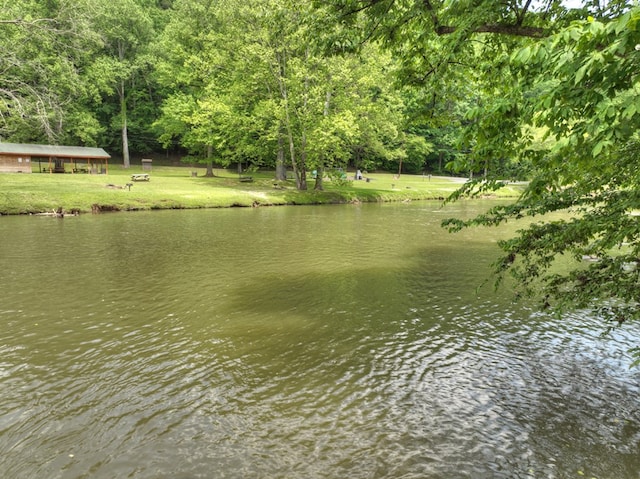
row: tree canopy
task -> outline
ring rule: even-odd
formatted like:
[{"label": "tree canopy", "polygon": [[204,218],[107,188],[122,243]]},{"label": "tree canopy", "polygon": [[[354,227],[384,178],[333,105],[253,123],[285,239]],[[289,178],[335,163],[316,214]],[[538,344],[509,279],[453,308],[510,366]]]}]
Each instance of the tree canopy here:
[{"label": "tree canopy", "polygon": [[[515,204],[498,208],[466,224],[496,224],[527,215],[536,221],[521,231],[518,236],[501,244],[505,254],[497,266],[497,272],[510,271],[524,293],[530,292],[536,286],[542,286],[545,304],[569,307],[597,308],[606,318],[619,323],[639,316],[638,266],[640,262],[640,206],[638,160],[640,109],[637,72],[640,65],[640,9],[634,8],[608,21],[599,21],[592,17],[573,23],[542,41],[527,45],[513,52],[509,60],[516,82],[510,95],[500,100],[506,121],[494,115],[491,120],[506,132],[504,140],[496,135],[479,139],[478,147],[493,154],[502,152],[531,163],[534,172],[525,192]],[[468,183],[457,195],[479,193],[499,186],[498,181]],[[552,267],[562,255],[575,259],[575,267],[563,271]],[[557,211],[569,211],[570,219],[546,220],[543,215]],[[539,129],[549,141],[535,144],[530,128]],[[481,112],[475,112],[472,131],[482,127]],[[451,220],[448,224],[456,228],[466,223]],[[585,258],[594,260],[584,265]]]},{"label": "tree canopy", "polygon": [[[561,2],[547,2],[535,11],[532,2],[456,2],[362,1],[338,0],[332,3],[344,22],[353,22],[358,14],[367,18],[367,37],[379,38],[401,58],[405,81],[433,89],[462,73],[475,81],[474,98],[464,114],[462,142],[467,153],[461,159],[459,168],[473,171],[508,160],[527,172],[530,180],[523,195],[513,204],[495,207],[486,214],[467,221],[452,218],[444,223],[452,230],[474,225],[495,225],[518,219],[526,220],[516,237],[499,243],[505,254],[494,266],[500,283],[505,274],[515,277],[518,294],[539,296],[544,307],[595,309],[614,325],[639,317],[640,209],[638,157],[640,112],[638,75],[640,58],[640,9],[624,2],[585,2],[581,9],[565,9]],[[450,200],[485,194],[504,184],[497,175],[505,172],[489,167],[487,175],[465,184]],[[554,212],[564,213],[558,220]]]}]

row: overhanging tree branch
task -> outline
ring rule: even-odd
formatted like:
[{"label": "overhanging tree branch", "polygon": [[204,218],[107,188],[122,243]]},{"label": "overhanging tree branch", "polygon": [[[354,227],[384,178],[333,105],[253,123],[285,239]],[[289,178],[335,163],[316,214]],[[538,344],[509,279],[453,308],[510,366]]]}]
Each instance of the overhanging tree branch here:
[{"label": "overhanging tree branch", "polygon": [[[525,20],[528,16],[529,10],[532,0],[527,0],[521,8],[514,12],[515,16],[513,23],[501,23],[497,21],[493,23],[483,23],[469,30],[473,33],[487,33],[530,38],[543,38],[549,36],[549,31],[543,28],[525,25]],[[395,6],[400,11],[402,2],[394,0],[369,0],[362,2],[355,2],[355,5],[349,2],[339,2],[337,7],[342,17],[346,17],[359,14],[368,10],[372,18],[377,18],[379,24]],[[429,0],[422,0],[421,5],[417,10],[422,14],[427,15],[435,33],[440,36],[451,34],[457,31],[460,27],[453,25],[441,24],[438,7]],[[371,14],[371,9],[386,3],[385,13]],[[410,16],[414,18],[419,15]]]},{"label": "overhanging tree branch", "polygon": [[[515,24],[495,24],[493,25],[483,25],[473,28],[471,31],[475,33],[488,33],[533,38],[543,38],[549,35],[546,29],[535,27],[528,27]],[[438,35],[444,35],[451,34],[457,31],[458,27],[446,26],[438,26],[435,30]]]},{"label": "overhanging tree branch", "polygon": [[0,19],[0,24],[21,25],[32,26],[43,23],[56,23],[56,20],[51,18],[40,18],[29,21],[24,20],[19,18],[15,19]]}]

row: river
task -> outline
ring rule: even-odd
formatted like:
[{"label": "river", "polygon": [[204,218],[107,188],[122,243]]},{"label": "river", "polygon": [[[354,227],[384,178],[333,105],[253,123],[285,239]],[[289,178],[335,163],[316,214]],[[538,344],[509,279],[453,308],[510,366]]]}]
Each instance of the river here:
[{"label": "river", "polygon": [[5,479],[222,478],[640,478],[640,374],[628,352],[640,335],[640,327],[631,324],[604,338],[599,320],[584,312],[557,318],[541,314],[525,303],[512,303],[509,289],[494,293],[490,286],[478,289],[498,252],[496,241],[510,232],[499,227],[448,234],[438,226],[445,216],[476,214],[491,202],[465,202],[442,209],[437,202],[121,213],[64,218],[0,217],[0,477]]}]

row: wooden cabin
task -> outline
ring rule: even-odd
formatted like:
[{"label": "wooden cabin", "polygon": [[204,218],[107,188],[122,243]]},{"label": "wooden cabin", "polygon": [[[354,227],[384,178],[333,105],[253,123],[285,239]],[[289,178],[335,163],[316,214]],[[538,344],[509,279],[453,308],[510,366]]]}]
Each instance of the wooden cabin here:
[{"label": "wooden cabin", "polygon": [[0,143],[0,173],[28,173],[37,172],[60,173],[107,173],[109,154],[101,148],[90,147],[24,144]]}]

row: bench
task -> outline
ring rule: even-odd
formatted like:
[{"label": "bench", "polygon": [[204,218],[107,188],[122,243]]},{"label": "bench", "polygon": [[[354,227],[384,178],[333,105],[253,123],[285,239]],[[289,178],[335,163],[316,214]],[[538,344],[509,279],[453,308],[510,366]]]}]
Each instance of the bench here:
[{"label": "bench", "polygon": [[239,178],[240,183],[241,182],[253,182],[253,178],[250,176],[243,176]]},{"label": "bench", "polygon": [[131,180],[134,181],[149,181],[150,179],[149,174],[132,174],[131,176]]}]

